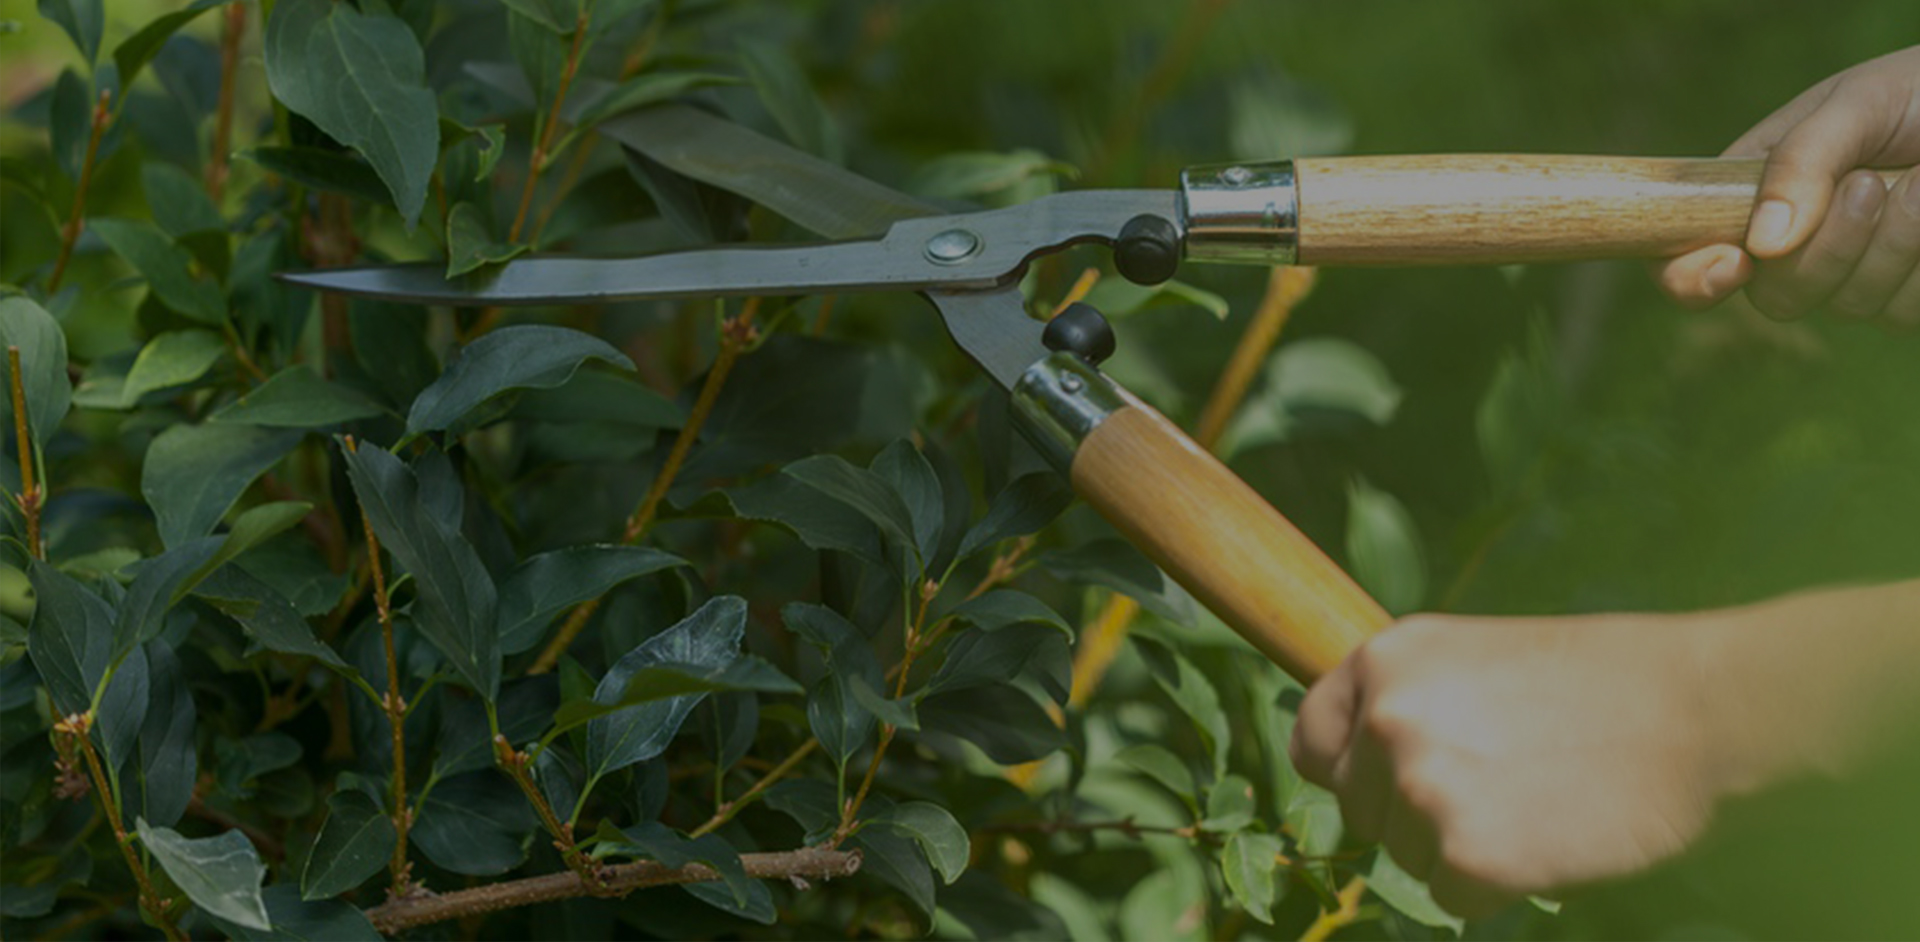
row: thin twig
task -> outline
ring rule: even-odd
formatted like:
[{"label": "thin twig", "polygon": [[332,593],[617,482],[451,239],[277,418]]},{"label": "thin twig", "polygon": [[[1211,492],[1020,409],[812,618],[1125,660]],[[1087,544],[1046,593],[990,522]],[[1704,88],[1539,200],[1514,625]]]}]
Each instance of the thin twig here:
[{"label": "thin twig", "polygon": [[1353,923],[1360,913],[1359,903],[1366,885],[1364,877],[1355,876],[1337,892],[1338,907],[1330,912],[1322,912],[1300,937],[1300,942],[1323,942],[1334,933]]},{"label": "thin twig", "polygon": [[572,823],[561,819],[529,772],[530,754],[514,749],[504,735],[496,734],[493,741],[495,756],[498,764],[521,789],[545,827],[554,838],[553,844],[580,882],[584,892],[599,896],[620,895],[608,881],[607,872],[610,868],[603,867],[588,858],[576,844]]},{"label": "thin twig", "polygon": [[[389,866],[392,879],[391,898],[403,898],[411,894],[413,885],[408,857],[408,836],[413,815],[407,799],[405,726],[406,706],[402,696],[390,598],[381,560],[381,547],[363,503],[361,510],[361,519],[366,541],[378,621],[381,627],[386,661],[387,687],[382,705],[388,717],[391,731],[392,773],[390,784],[391,816],[396,838]],[[357,441],[348,435],[344,441],[349,452],[357,452]]]},{"label": "thin twig", "polygon": [[115,840],[126,863],[136,880],[141,907],[155,924],[159,926],[169,940],[183,940],[187,938],[170,917],[168,900],[160,898],[154,888],[150,875],[133,847],[133,838],[126,830],[120,814],[118,797],[112,788],[90,739],[92,716],[90,712],[70,716],[54,725],[54,734],[68,737],[71,745],[82,753],[93,783],[95,795],[114,832]]},{"label": "thin twig", "polygon": [[[366,911],[367,917],[381,934],[392,935],[407,929],[451,919],[588,895],[592,891],[571,871],[491,884],[445,894],[390,901]],[[853,875],[861,868],[861,854],[812,847],[779,852],[741,854],[740,861],[748,876],[757,879],[786,879],[804,887],[809,880],[829,880]],[[673,869],[649,860],[608,867],[607,884],[619,894],[646,887],[714,881],[721,879],[719,872],[699,863]]]},{"label": "thin twig", "polygon": [[205,182],[208,193],[216,207],[220,204],[228,176],[233,108],[240,43],[246,20],[246,4],[236,3],[226,8],[221,50],[221,76],[215,128]]},{"label": "thin twig", "polygon": [[[741,311],[723,326],[718,353],[685,424],[678,433],[665,462],[640,504],[626,522],[622,536],[623,543],[636,543],[651,526],[659,507],[676,478],[693,443],[698,437],[739,356],[752,345],[757,336],[753,320],[759,304],[759,298],[749,298]],[[581,632],[602,601],[601,595],[575,608],[529,669],[529,675],[549,672]]]},{"label": "thin twig", "polygon": [[61,231],[61,246],[47,286],[49,296],[57,291],[64,277],[73,249],[84,226],[84,211],[86,198],[97,158],[99,145],[107,127],[111,122],[111,90],[101,89],[91,117],[91,128],[69,216]]},{"label": "thin twig", "polygon": [[699,837],[716,830],[730,820],[739,812],[787,774],[820,745],[818,738],[809,738],[738,797],[720,805],[710,819],[689,834],[693,837]]},{"label": "thin twig", "polygon": [[568,54],[562,68],[553,103],[542,125],[540,135],[529,160],[528,171],[514,220],[509,231],[509,242],[517,242],[524,226],[538,180],[544,169],[561,117],[561,112],[577,71],[590,19],[590,4],[581,3]]},{"label": "thin twig", "polygon": [[25,518],[27,544],[30,555],[34,558],[44,560],[46,556],[40,539],[41,493],[35,477],[35,459],[29,430],[27,408],[22,373],[21,348],[11,345],[6,349],[10,374],[10,391],[18,455],[21,484],[19,503]]}]

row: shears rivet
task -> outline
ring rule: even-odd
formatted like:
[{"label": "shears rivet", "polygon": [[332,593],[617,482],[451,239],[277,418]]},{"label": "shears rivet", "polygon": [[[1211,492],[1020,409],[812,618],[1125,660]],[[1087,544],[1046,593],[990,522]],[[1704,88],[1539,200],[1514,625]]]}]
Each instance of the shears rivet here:
[{"label": "shears rivet", "polygon": [[929,260],[939,264],[957,264],[975,255],[980,251],[982,244],[980,237],[972,231],[957,228],[942,231],[931,237],[925,245],[925,254]]},{"label": "shears rivet", "polygon": [[1220,175],[1222,180],[1230,185],[1241,186],[1250,182],[1253,178],[1253,173],[1248,167],[1236,165],[1223,170]]},{"label": "shears rivet", "polygon": [[1083,381],[1076,375],[1069,373],[1062,376],[1060,380],[1061,388],[1068,393],[1078,393],[1083,387]]}]

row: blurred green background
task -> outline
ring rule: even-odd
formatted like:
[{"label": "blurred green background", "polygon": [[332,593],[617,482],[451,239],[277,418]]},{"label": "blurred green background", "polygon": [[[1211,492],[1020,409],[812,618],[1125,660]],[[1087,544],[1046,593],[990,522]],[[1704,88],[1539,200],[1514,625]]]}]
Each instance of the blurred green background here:
[{"label": "blurred green background", "polygon": [[[1721,606],[1818,585],[1915,577],[1920,560],[1920,339],[1842,323],[1774,324],[1736,306],[1688,315],[1662,299],[1634,262],[1505,270],[1325,271],[1282,342],[1338,336],[1373,352],[1402,396],[1382,425],[1335,419],[1237,453],[1234,467],[1325,547],[1344,548],[1350,483],[1359,477],[1398,498],[1410,514],[1424,566],[1422,609],[1529,614]],[[1184,164],[1296,154],[1486,151],[1708,156],[1814,81],[1920,37],[1920,6],[1904,2],[1263,2],[912,0],[890,3],[771,2],[686,4],[708,10],[689,46],[725,46],[746,35],[781,43],[803,62],[838,122],[850,167],[902,187],[924,163],[950,152],[1034,150],[1080,169],[1068,186],[1170,186]],[[1670,872],[1609,891],[1525,930],[1560,937],[1910,935],[1920,930],[1907,897],[1919,824],[1907,775],[1891,768],[1864,788],[1813,787],[1741,810],[1715,846]],[[1122,319],[1116,375],[1182,422],[1191,423],[1259,296],[1264,271],[1188,267],[1182,277],[1230,301],[1225,320],[1190,306]],[[28,0],[0,0],[0,91],[5,98],[0,154],[45,147],[43,94],[74,51]],[[16,281],[53,253],[52,224],[1,187],[0,280]],[[854,328],[940,343],[933,320],[899,300],[859,305]],[[79,352],[119,350],[132,338],[131,312],[83,307],[69,322]],[[140,200],[135,168],[109,166],[92,213]],[[495,36],[428,50],[430,75],[465,57],[505,59]],[[171,4],[111,0],[108,45]],[[236,145],[248,146],[267,105],[262,80],[244,91]],[[1073,272],[1061,267],[1041,287],[1057,295]],[[257,36],[245,67],[260,78]],[[192,27],[204,43],[217,17]]]}]

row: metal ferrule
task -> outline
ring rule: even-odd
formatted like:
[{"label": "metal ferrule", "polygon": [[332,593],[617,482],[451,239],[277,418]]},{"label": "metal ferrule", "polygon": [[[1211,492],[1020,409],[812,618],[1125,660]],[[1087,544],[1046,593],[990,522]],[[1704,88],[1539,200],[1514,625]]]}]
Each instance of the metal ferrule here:
[{"label": "metal ferrule", "polygon": [[1185,258],[1201,261],[1265,264],[1291,264],[1296,261],[1298,236],[1298,196],[1293,163],[1289,160],[1196,167],[1183,171],[1181,181],[1182,228],[1185,234]]},{"label": "metal ferrule", "polygon": [[1012,390],[1012,405],[1019,420],[1015,424],[1061,473],[1068,474],[1079,445],[1110,415],[1127,405],[1119,392],[1092,366],[1071,353],[1058,353],[1035,363],[1024,372]]}]

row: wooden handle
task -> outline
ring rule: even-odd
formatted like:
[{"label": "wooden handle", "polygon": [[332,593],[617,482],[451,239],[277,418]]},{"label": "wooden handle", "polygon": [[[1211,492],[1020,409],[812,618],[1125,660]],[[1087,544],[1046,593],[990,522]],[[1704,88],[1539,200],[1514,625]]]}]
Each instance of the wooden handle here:
[{"label": "wooden handle", "polygon": [[1312,265],[1496,264],[1619,257],[1669,257],[1715,243],[1742,244],[1764,162],[1758,160],[1509,155],[1429,155],[1302,159],[1295,161],[1298,208],[1298,263]]},{"label": "wooden handle", "polygon": [[1387,613],[1318,548],[1242,480],[1152,408],[1123,393],[1126,405],[1106,416],[1079,444],[1069,472],[1074,487],[1085,499],[1208,608],[1299,681],[1309,684],[1339,664],[1351,651],[1391,621]]}]

